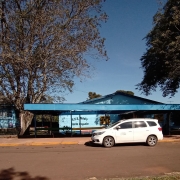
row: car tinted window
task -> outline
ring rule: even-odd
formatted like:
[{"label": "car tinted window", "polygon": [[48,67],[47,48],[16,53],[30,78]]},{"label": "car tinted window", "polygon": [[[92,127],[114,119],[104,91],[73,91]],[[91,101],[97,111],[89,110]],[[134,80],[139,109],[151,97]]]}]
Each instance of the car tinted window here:
[{"label": "car tinted window", "polygon": [[134,127],[137,128],[147,127],[146,123],[143,121],[135,121],[134,123]]},{"label": "car tinted window", "polygon": [[116,122],[112,124],[105,128],[108,129],[110,128],[113,127],[119,123],[119,121]]},{"label": "car tinted window", "polygon": [[153,121],[148,121],[146,122],[150,125],[148,126],[156,126],[157,124]]},{"label": "car tinted window", "polygon": [[123,123],[119,125],[121,130],[122,129],[132,128],[132,122],[127,122]]}]

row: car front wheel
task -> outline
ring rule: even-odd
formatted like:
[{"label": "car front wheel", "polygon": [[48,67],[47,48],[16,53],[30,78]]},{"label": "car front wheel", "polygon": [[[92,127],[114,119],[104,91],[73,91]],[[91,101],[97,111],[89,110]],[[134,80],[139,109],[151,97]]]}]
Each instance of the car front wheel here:
[{"label": "car front wheel", "polygon": [[110,148],[110,147],[114,146],[114,144],[115,142],[113,137],[109,136],[108,136],[104,138],[103,143],[104,147]]},{"label": "car front wheel", "polygon": [[151,146],[155,146],[157,143],[157,137],[153,135],[150,135],[147,139],[147,145]]}]

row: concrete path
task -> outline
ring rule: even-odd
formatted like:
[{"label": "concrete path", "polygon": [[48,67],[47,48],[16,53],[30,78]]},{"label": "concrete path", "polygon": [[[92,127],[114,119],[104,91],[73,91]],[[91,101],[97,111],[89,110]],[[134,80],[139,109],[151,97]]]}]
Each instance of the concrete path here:
[{"label": "concrete path", "polygon": [[[22,145],[31,146],[51,145],[59,145],[61,144],[66,145],[83,144],[87,143],[87,142],[91,141],[91,138],[89,137],[72,137],[54,138],[18,138],[15,136],[10,136],[2,137],[1,135],[0,142],[0,146],[18,146]],[[180,142],[180,135],[172,135],[170,136],[164,136],[164,139],[160,141],[159,142],[159,143],[166,142]]]}]

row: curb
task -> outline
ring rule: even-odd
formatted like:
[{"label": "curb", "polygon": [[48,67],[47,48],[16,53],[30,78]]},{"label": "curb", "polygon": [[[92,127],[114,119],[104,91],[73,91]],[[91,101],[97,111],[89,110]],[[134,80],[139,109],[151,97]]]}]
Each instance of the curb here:
[{"label": "curb", "polygon": [[13,146],[11,147],[16,146],[38,146],[53,145],[77,145],[80,143],[76,142],[56,142],[46,143],[36,142],[38,143],[34,142],[32,143],[2,143],[1,142],[0,147],[6,147],[7,146],[8,147]]},{"label": "curb", "polygon": [[4,147],[15,146],[19,146],[24,144],[12,143],[10,144],[6,143],[2,143],[1,142],[0,147]]},{"label": "curb", "polygon": [[[74,140],[76,141],[72,140],[72,142],[69,138],[69,141],[65,140],[50,142],[42,142],[44,141],[38,142],[12,142],[0,141],[3,143],[0,143],[0,147],[5,147],[26,146],[46,146],[63,145],[82,145],[86,143],[87,139]],[[167,143],[174,142],[178,143],[180,142],[180,138],[164,138],[163,140],[159,140],[158,143]]]}]

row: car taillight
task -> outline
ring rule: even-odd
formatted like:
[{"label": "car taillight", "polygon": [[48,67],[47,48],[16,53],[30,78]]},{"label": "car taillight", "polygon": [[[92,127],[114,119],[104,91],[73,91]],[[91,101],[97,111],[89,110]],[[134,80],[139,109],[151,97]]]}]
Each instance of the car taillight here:
[{"label": "car taillight", "polygon": [[160,131],[162,131],[162,128],[160,127],[157,129]]}]

